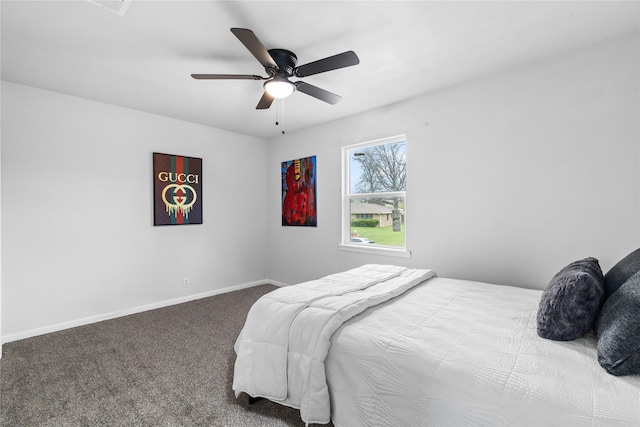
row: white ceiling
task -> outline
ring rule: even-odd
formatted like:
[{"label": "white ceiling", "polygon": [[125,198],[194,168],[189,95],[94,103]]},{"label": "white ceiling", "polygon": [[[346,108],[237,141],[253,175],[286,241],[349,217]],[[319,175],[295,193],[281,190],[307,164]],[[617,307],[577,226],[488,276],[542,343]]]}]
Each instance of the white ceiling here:
[{"label": "white ceiling", "polygon": [[302,93],[295,93],[284,101],[284,126],[289,132],[379,107],[508,67],[514,67],[576,47],[584,46],[635,31],[640,27],[640,2],[590,1],[500,1],[332,1],[132,1],[123,17],[84,1],[1,1],[1,79],[269,139],[280,134],[281,128],[275,126],[277,103],[268,110],[254,109],[262,94],[262,80],[193,80],[191,73],[265,74],[264,69],[230,31],[231,26],[251,29],[267,48],[285,48],[297,54],[299,65],[352,49],[359,55],[360,65],[303,78],[307,82],[343,96],[342,102],[332,106]]}]

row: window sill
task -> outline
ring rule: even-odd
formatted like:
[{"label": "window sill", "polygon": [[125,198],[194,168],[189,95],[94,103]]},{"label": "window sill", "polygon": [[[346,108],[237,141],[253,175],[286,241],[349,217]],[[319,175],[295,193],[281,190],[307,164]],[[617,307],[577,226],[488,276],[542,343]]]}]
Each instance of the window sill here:
[{"label": "window sill", "polygon": [[342,251],[363,253],[370,254],[388,256],[406,258],[411,258],[411,251],[404,249],[396,249],[388,247],[382,247],[348,244],[338,244],[338,249]]}]

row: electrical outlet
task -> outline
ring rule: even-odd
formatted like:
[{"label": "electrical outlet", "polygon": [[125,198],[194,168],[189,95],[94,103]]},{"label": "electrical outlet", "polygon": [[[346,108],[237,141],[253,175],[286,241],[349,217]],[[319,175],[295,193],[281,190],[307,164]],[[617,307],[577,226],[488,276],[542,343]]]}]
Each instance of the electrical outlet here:
[{"label": "electrical outlet", "polygon": [[184,278],[183,281],[183,287],[189,287],[190,285],[190,283],[189,278]]}]

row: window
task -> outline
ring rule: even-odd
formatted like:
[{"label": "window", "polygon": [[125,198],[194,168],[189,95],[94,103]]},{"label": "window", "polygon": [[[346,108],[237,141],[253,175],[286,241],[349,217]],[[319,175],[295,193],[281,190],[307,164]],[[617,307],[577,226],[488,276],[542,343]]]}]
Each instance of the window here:
[{"label": "window", "polygon": [[373,218],[373,214],[355,214],[356,219],[371,219]]},{"label": "window", "polygon": [[343,162],[343,233],[341,249],[368,252],[385,250],[392,254],[407,256],[405,239],[406,191],[406,137],[403,135],[345,147],[342,148]]}]

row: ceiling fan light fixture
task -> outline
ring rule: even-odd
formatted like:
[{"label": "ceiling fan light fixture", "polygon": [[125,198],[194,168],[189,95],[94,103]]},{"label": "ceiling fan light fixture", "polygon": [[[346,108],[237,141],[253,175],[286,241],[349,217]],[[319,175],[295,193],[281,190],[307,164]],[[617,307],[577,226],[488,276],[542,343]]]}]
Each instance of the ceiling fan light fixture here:
[{"label": "ceiling fan light fixture", "polygon": [[273,97],[278,99],[285,98],[291,95],[295,90],[295,85],[287,79],[283,77],[276,76],[272,79],[264,83],[264,88],[267,93]]}]

